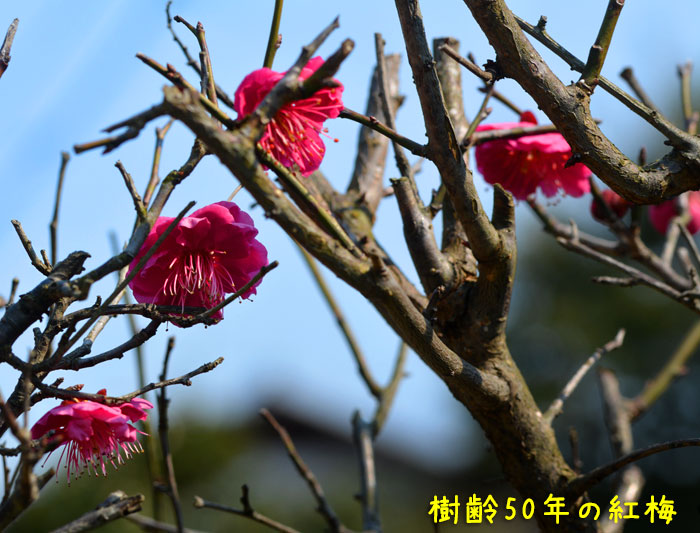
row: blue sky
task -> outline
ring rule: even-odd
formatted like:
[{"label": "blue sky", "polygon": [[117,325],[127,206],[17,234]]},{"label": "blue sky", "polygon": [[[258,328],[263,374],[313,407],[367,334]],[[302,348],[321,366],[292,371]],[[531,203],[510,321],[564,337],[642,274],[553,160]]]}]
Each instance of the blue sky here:
[{"label": "blue sky", "polygon": [[[100,130],[160,101],[164,80],[133,57],[140,51],[162,63],[172,63],[196,85],[197,81],[165,27],[164,2],[107,1],[37,2],[5,0],[0,6],[2,32],[15,16],[20,19],[9,68],[0,81],[5,131],[0,148],[0,184],[4,205],[0,245],[5,257],[0,266],[0,294],[7,294],[12,276],[20,277],[20,292],[26,292],[42,279],[32,270],[8,220],[18,218],[38,249],[48,247],[48,223],[51,216],[60,151],[101,136]],[[170,373],[177,376],[221,355],[227,359],[218,370],[195,379],[194,387],[172,391],[174,409],[230,419],[253,415],[259,408],[276,401],[349,435],[351,413],[358,407],[368,416],[373,406],[333,320],[292,243],[258,208],[252,210],[262,241],[281,266],[264,280],[254,301],[230,305],[221,324],[214,327],[163,331],[146,346],[148,377],[155,380],[168,334],[178,337]],[[345,84],[344,101],[347,106],[363,112],[374,55],[373,32],[383,33],[387,52],[402,53],[401,88],[407,99],[398,117],[398,130],[417,141],[424,140],[424,130],[393,3],[287,0],[282,20],[283,44],[275,60],[275,70],[285,70],[296,58],[301,48],[338,14],[341,26],[319,52],[326,57],[348,36],[357,46],[336,77]],[[114,163],[119,158],[143,190],[150,168],[154,139],[152,127],[136,140],[103,157],[98,151],[72,157],[67,173],[59,227],[59,256],[79,248],[91,252],[90,267],[100,263],[110,255],[108,233],[113,230],[124,241],[134,221],[131,203]],[[631,64],[653,99],[669,102],[678,92],[676,64],[692,59],[698,45],[696,1],[678,0],[674,9],[651,2],[626,3],[602,74],[621,84],[618,73]],[[433,465],[430,451],[437,439],[447,447],[442,456],[457,460],[473,427],[457,414],[463,412],[440,381],[412,354],[408,364],[409,376],[402,385],[381,442]],[[172,12],[205,26],[217,82],[232,94],[243,76],[262,65],[273,2],[174,2]],[[549,17],[549,33],[582,59],[592,45],[607,1],[574,2],[511,0],[508,5],[520,16],[534,23],[542,13]],[[380,381],[390,370],[399,341],[361,297],[326,273]],[[463,3],[457,0],[422,2],[428,38],[453,35],[482,62],[495,56]],[[163,214],[172,216],[192,199],[199,207],[227,198],[238,182],[211,156],[175,193]],[[649,135],[648,126],[599,89],[593,97],[593,113],[604,120],[602,128],[620,148],[635,156],[641,135]],[[344,189],[352,169],[358,125],[338,119],[327,125],[340,142],[330,144],[322,169],[334,185]],[[132,355],[78,375],[66,373],[66,384],[85,383],[86,391],[107,387],[110,393],[123,394],[137,387]],[[415,280],[402,240],[394,199],[388,198],[380,207],[377,236],[395,258]],[[160,175],[181,164],[189,152],[192,136],[177,123],[166,139]],[[114,320],[99,338],[94,353],[124,341],[129,335],[125,320]],[[480,82],[464,73],[466,106],[471,117],[481,104]],[[508,79],[497,87],[524,108],[532,108],[532,101]],[[566,82],[578,78],[563,62],[545,53],[556,73]],[[518,210],[519,238],[537,229],[522,205]],[[428,164],[418,180],[426,198],[438,179]],[[0,388],[6,396],[14,385],[14,375],[4,368],[0,377]],[[495,103],[491,121],[513,120],[512,114]],[[178,24],[177,31],[196,55],[196,41]],[[478,180],[485,204],[490,207],[490,188]],[[252,199],[243,191],[235,200],[246,210]],[[562,205],[576,212],[582,210],[582,203],[565,200]],[[110,282],[96,287],[90,297],[110,291]],[[35,421],[52,402],[44,402],[31,415]],[[27,343],[16,345],[16,355],[26,356]],[[397,176],[390,164],[386,178]],[[674,116],[679,108],[664,110]]]}]

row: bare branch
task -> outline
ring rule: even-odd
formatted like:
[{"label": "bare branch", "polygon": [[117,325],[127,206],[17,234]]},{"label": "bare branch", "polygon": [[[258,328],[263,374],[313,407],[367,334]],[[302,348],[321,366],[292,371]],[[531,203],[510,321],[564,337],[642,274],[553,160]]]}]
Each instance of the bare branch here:
[{"label": "bare branch", "polygon": [[124,180],[126,186],[131,196],[137,214],[138,222],[144,222],[147,214],[147,212],[145,205],[138,192],[131,176],[126,170],[119,159],[115,164],[115,166],[120,172]]},{"label": "bare branch", "polygon": [[299,531],[290,527],[275,521],[255,511],[250,504],[249,499],[249,493],[247,485],[243,485],[241,501],[245,509],[241,510],[216,503],[207,501],[198,496],[194,496],[194,507],[199,508],[208,508],[226,512],[251,519],[255,522],[262,524],[272,529],[281,533],[300,533]]},{"label": "bare branch", "polygon": [[[355,161],[352,176],[346,192],[351,196],[357,195],[356,202],[367,208],[372,219],[383,196],[383,180],[388,150],[388,128],[380,121],[385,121],[383,109],[381,93],[383,85],[379,78],[378,67],[375,67],[371,80],[365,116],[347,109],[341,111],[340,117],[358,121],[366,125],[371,124],[386,130],[382,133],[370,127],[360,128]],[[385,78],[389,91],[392,112],[396,113],[401,101],[399,94],[399,82],[398,77],[400,58],[398,54],[384,56]],[[391,135],[399,135],[392,131]],[[402,138],[406,141],[413,142],[408,139]],[[403,147],[402,141],[397,140]]]},{"label": "bare branch", "polygon": [[77,533],[94,529],[109,522],[119,519],[129,514],[141,511],[141,505],[145,499],[143,495],[127,496],[123,491],[117,491],[110,494],[109,497],[94,510],[83,515],[79,518],[53,531],[52,533]]},{"label": "bare branch", "polygon": [[383,135],[407,149],[412,153],[420,157],[429,157],[425,146],[401,135],[381,122],[373,116],[367,116],[359,113],[348,108],[344,108],[341,112],[339,117],[355,121]]},{"label": "bare branch", "polygon": [[37,255],[29,239],[23,229],[20,222],[16,220],[11,221],[25,250],[30,259],[32,265],[41,273],[48,276],[52,269],[42,261]]},{"label": "bare branch", "polygon": [[634,74],[632,67],[626,67],[621,71],[620,76],[627,82],[637,98],[652,111],[658,111],[658,110],[649,97],[645,90],[644,90]]},{"label": "bare branch", "polygon": [[379,508],[377,478],[375,468],[373,439],[375,434],[373,424],[365,422],[360,415],[359,411],[355,411],[352,418],[353,430],[353,438],[358,455],[360,475],[360,487],[359,498],[362,506],[363,526],[363,531],[381,531],[381,524],[379,514]]},{"label": "bare branch", "polygon": [[[187,64],[195,70],[195,71],[201,78],[202,74],[200,64],[192,58],[186,46],[182,42],[176,34],[172,25],[172,19],[170,15],[170,7],[173,0],[169,0],[166,5],[167,26],[174,40],[178,45],[183,53],[187,61]],[[232,100],[228,96],[225,90],[220,87],[221,86],[216,85],[216,92],[218,100],[222,102],[227,106],[232,109],[234,108]]]},{"label": "bare branch", "polygon": [[625,455],[608,464],[600,466],[589,472],[576,478],[570,485],[569,490],[569,498],[576,498],[584,493],[599,483],[605,478],[632,463],[654,454],[669,450],[687,447],[691,447],[700,446],[700,438],[687,439],[671,441],[650,446]]},{"label": "bare branch", "polygon": [[2,46],[0,49],[0,77],[3,75],[9,64],[11,58],[10,53],[13,42],[19,21],[19,19],[15,18],[8,28]]},{"label": "bare branch", "polygon": [[186,386],[192,386],[191,378],[210,371],[217,367],[225,358],[220,357],[214,361],[207,363],[188,373],[177,378],[163,380],[155,383],[151,383],[131,393],[117,397],[113,397],[96,394],[85,393],[78,391],[57,388],[45,385],[36,380],[33,381],[34,385],[41,390],[45,397],[53,397],[61,399],[78,399],[89,400],[108,405],[116,405],[128,402],[134,398],[151,391],[178,384]]},{"label": "bare branch", "polygon": [[563,404],[573,392],[585,375],[596,362],[604,355],[620,347],[624,341],[625,333],[625,329],[620,329],[616,335],[615,338],[596,350],[575,373],[563,389],[559,396],[550,406],[545,412],[543,416],[550,424],[563,410]]},{"label": "bare branch", "polygon": [[372,438],[375,439],[381,430],[387,418],[395,397],[399,385],[404,376],[404,369],[407,357],[408,347],[405,341],[401,343],[392,374],[388,383],[382,390],[378,405],[372,423]]},{"label": "bare branch", "polygon": [[106,132],[111,132],[121,128],[126,128],[124,133],[88,143],[78,144],[73,147],[75,152],[79,153],[101,147],[104,147],[104,154],[108,153],[127,141],[137,137],[148,122],[165,114],[162,103],[138,114],[126,120],[113,125],[103,130]]},{"label": "bare branch", "polygon": [[651,406],[669,387],[675,379],[683,374],[683,370],[687,362],[696,352],[698,345],[700,345],[700,321],[695,323],[687,333],[675,352],[668,360],[658,374],[648,381],[639,395],[631,400],[629,406],[630,414],[630,419],[635,420],[647,411]]},{"label": "bare branch", "polygon": [[279,29],[283,6],[283,0],[275,0],[275,4],[266,51],[263,64],[263,67],[272,68],[275,54],[280,45],[281,36],[279,33]]},{"label": "bare branch", "polygon": [[[164,67],[151,58],[141,53],[137,53],[136,57],[170,81],[176,86],[182,89],[196,91],[192,85],[170,64]],[[199,99],[206,109],[220,122],[230,128],[236,127],[236,122],[232,119],[204,94],[198,93]]]},{"label": "bare branch", "polygon": [[609,48],[614,30],[625,0],[609,0],[607,9],[594,45],[591,47],[586,65],[584,67],[579,83],[584,82],[591,92],[597,83],[606,56]]},{"label": "bare branch", "polygon": [[482,80],[482,81],[490,83],[494,81],[495,77],[492,72],[484,71],[471,61],[463,57],[456,51],[447,44],[443,44],[439,49]]},{"label": "bare branch", "polygon": [[695,132],[690,130],[693,122],[693,108],[692,103],[691,80],[693,66],[692,62],[689,61],[684,64],[678,66],[678,73],[681,83],[681,99],[682,109],[686,130],[693,135]]},{"label": "bare branch", "polygon": [[267,409],[261,409],[260,414],[272,427],[278,434],[283,443],[299,474],[305,480],[318,504],[318,511],[326,520],[332,531],[341,533],[349,531],[342,524],[326,499],[323,489],[313,473],[304,462],[298,453],[287,431],[279,423]]},{"label": "bare branch", "polygon": [[[168,430],[168,412],[169,400],[166,396],[166,388],[161,388],[157,398],[158,414],[159,418],[158,431],[161,447],[165,471],[167,472],[167,493],[170,498],[176,519],[178,532],[184,531],[184,526],[182,509],[169,441]],[[174,347],[174,337],[170,337],[167,346],[163,362],[162,372],[160,376],[161,383],[167,380],[167,369],[171,353]]]},{"label": "bare branch", "polygon": [[[603,401],[605,420],[615,457],[620,457],[631,452],[633,448],[633,440],[631,422],[625,402],[620,393],[618,380],[612,371],[605,369],[598,369],[598,375]],[[628,465],[622,472],[614,493],[618,496],[623,507],[627,502],[633,502],[638,500],[644,485],[644,477],[638,465]],[[610,520],[609,518],[602,521],[601,528],[602,533],[621,533],[624,526],[624,520]]]},{"label": "bare branch", "polygon": [[494,257],[501,249],[500,236],[488,219],[482,207],[472,179],[471,173],[467,168],[462,157],[462,153],[443,99],[440,85],[433,59],[428,46],[420,10],[417,0],[396,0],[396,5],[406,46],[407,53],[421,104],[429,142],[430,157],[436,164],[460,220],[467,234],[475,257],[480,261],[493,261]]},{"label": "bare branch", "polygon": [[139,527],[144,531],[151,532],[176,533],[205,533],[201,531],[189,528],[184,528],[180,531],[176,526],[158,521],[141,514],[131,514],[124,518],[128,521],[131,522]]},{"label": "bare branch", "polygon": [[313,258],[300,246],[300,251],[316,282],[332,312],[338,325],[342,332],[357,364],[359,373],[373,396],[379,399],[382,389],[373,377],[367,365],[366,359],[352,330],[347,322],[343,313],[335,298],[330,290]]},{"label": "bare branch", "polygon": [[53,266],[57,261],[57,238],[58,216],[59,208],[61,200],[62,191],[66,168],[70,157],[69,153],[65,152],[61,152],[61,163],[59,171],[58,178],[53,215],[52,219],[49,226],[51,247],[51,259],[50,261]]}]

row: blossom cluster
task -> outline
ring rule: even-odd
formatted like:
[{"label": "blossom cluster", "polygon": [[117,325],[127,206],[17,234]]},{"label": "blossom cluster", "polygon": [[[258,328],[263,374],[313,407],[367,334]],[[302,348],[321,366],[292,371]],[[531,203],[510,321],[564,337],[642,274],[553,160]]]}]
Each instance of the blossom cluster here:
[{"label": "blossom cluster", "polygon": [[[589,180],[592,173],[583,163],[573,163],[571,147],[560,133],[550,132],[495,140],[479,144],[475,150],[477,168],[489,184],[498,183],[520,200],[525,199],[540,189],[546,197],[556,196],[560,191],[567,195],[579,197],[591,191]],[[611,213],[620,219],[632,205],[612,190],[603,190],[600,198],[594,198],[591,203],[591,215],[599,221],[607,221]],[[652,225],[660,234],[665,234],[671,221],[681,213],[677,198],[649,207],[648,213]],[[521,114],[519,122],[496,123],[479,125],[475,131],[504,130],[514,130],[535,126],[537,122],[532,112],[528,111]],[[692,191],[687,194],[688,230],[695,234],[700,228],[700,192]]]},{"label": "blossom cluster", "polygon": [[[75,399],[63,401],[60,405],[50,410],[32,427],[31,433],[32,439],[39,439],[48,434],[50,442],[63,448],[59,461],[59,467],[65,456],[65,466],[69,483],[73,473],[76,478],[84,471],[107,475],[106,461],[116,467],[134,454],[143,450],[137,438],[138,434],[143,433],[130,424],[148,418],[145,410],[153,408],[152,404],[145,399],[135,398],[128,402],[110,406],[95,401]],[[105,396],[106,390],[102,389],[97,394]]]}]

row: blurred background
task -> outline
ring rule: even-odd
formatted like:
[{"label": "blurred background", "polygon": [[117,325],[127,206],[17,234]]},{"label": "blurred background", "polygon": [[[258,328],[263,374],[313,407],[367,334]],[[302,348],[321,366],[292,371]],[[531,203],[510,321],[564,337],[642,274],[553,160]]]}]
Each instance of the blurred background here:
[{"label": "blurred background", "polygon": [[[171,440],[187,527],[215,531],[262,531],[244,519],[190,506],[194,495],[239,508],[240,486],[248,483],[254,508],[301,531],[322,531],[325,524],[314,511],[315,503],[272,430],[256,414],[267,406],[288,429],[301,454],[322,483],[330,501],[348,527],[360,529],[359,480],[350,420],[356,409],[368,418],[375,409],[333,318],[294,245],[243,190],[235,200],[255,218],[260,240],[281,266],[266,277],[254,299],[227,307],[224,322],[209,328],[164,328],[144,347],[147,381],[157,381],[168,336],[177,337],[169,374],[176,377],[222,355],[226,361],[214,371],[195,378],[191,388],[170,388]],[[9,68],[0,81],[4,131],[0,151],[0,192],[4,204],[0,242],[0,295],[8,296],[12,277],[18,277],[20,295],[43,279],[30,265],[9,221],[18,218],[37,249],[47,248],[61,150],[102,137],[101,130],[159,102],[165,80],[133,57],[139,51],[162,63],[173,63],[195,86],[198,82],[166,27],[165,2],[29,2],[6,0],[0,4],[1,31],[16,17],[20,19]],[[585,358],[623,327],[627,330],[625,345],[600,363],[617,371],[623,394],[633,397],[674,351],[696,319],[689,311],[645,288],[607,288],[590,283],[591,276],[611,273],[604,267],[568,253],[543,233],[525,203],[517,206],[519,259],[508,344],[542,408],[546,407]],[[376,448],[382,518],[386,532],[433,531],[427,505],[434,496],[494,495],[501,508],[512,494],[477,424],[412,352],[395,403]],[[348,36],[357,46],[336,76],[345,86],[345,106],[363,112],[375,56],[373,32],[383,33],[387,53],[402,53],[401,91],[406,97],[398,117],[399,132],[421,143],[424,129],[393,2],[286,1],[280,31],[284,37],[273,68],[283,71],[294,62],[301,48],[338,14],[341,24],[319,52],[326,57]],[[149,176],[155,136],[159,121],[142,132],[141,136],[104,157],[96,151],[72,157],[67,169],[58,229],[59,258],[79,248],[90,253],[88,269],[111,256],[110,231],[124,243],[133,225],[133,206],[114,163],[120,159],[142,191]],[[680,124],[681,110],[676,65],[697,58],[699,4],[691,0],[679,0],[671,6],[650,2],[631,2],[623,9],[602,74],[619,83],[622,68],[631,66],[654,102]],[[201,2],[175,0],[171,13],[204,24],[217,83],[232,94],[244,76],[262,65],[274,2]],[[67,487],[63,475],[45,488],[39,501],[13,526],[12,531],[43,531],[60,526],[92,508],[116,488],[147,494],[146,513],[154,505],[141,455],[106,478],[82,478]],[[675,501],[678,514],[666,530],[689,531],[700,515],[700,464],[697,448],[656,455],[641,462],[647,481],[640,503],[663,494]],[[699,435],[697,364],[691,360],[687,374],[634,426],[636,447]],[[585,59],[608,3],[604,0],[575,4],[546,0],[509,0],[512,11],[531,23],[546,14],[549,33],[578,57]],[[565,405],[565,412],[555,423],[565,455],[570,457],[566,434],[572,425],[579,431],[584,470],[611,460],[595,376],[592,372]],[[326,275],[379,381],[387,380],[400,342],[380,316],[358,295],[326,271]],[[632,159],[644,145],[652,160],[666,152],[660,135],[600,89],[591,104],[604,132]],[[428,39],[453,35],[481,64],[495,55],[461,1],[422,3]],[[239,183],[211,156],[176,190],[163,214],[172,217],[191,199],[200,207],[226,198]],[[66,385],[85,383],[85,391],[124,394],[138,388],[134,353],[77,375],[65,372]],[[326,123],[338,143],[329,143],[321,170],[337,188],[345,190],[352,170],[358,125],[341,119]],[[375,235],[411,279],[418,281],[403,243],[395,200],[387,197],[380,206]],[[160,176],[181,165],[189,153],[193,136],[177,123],[166,136]],[[604,232],[588,215],[589,198],[547,200],[548,208],[561,219],[574,218],[585,231]],[[93,346],[96,354],[131,337],[126,319],[112,320]],[[549,122],[513,81],[503,80],[496,87],[524,109],[533,109],[541,123]],[[471,120],[481,104],[480,81],[463,72],[465,107]],[[427,164],[417,179],[425,201],[438,183],[435,168]],[[565,83],[579,78],[562,61],[545,51],[541,52]],[[17,382],[14,371],[0,369],[0,389],[6,397]],[[494,101],[490,122],[513,121],[513,113]],[[174,29],[196,57],[198,43],[181,24]],[[477,186],[490,212],[491,188],[477,176]],[[30,424],[57,402],[44,401],[31,411]],[[629,524],[627,531],[653,530],[646,517]],[[112,291],[113,279],[94,287],[90,298]],[[535,531],[534,522],[508,523],[509,530]],[[601,502],[609,501],[612,484],[604,483],[596,495]],[[172,520],[165,496],[158,504],[162,520]],[[123,520],[104,530],[139,530]],[[28,337],[14,347],[18,356],[31,345]],[[397,175],[391,154],[385,180]],[[650,243],[659,238],[646,226],[643,230]]]}]

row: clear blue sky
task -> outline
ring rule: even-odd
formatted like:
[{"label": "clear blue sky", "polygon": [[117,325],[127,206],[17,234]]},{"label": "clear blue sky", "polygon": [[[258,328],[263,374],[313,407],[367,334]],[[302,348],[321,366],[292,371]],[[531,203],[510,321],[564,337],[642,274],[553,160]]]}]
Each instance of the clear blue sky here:
[{"label": "clear blue sky", "polygon": [[[35,2],[6,0],[0,4],[1,31],[17,16],[20,20],[9,69],[0,81],[4,134],[0,149],[0,186],[4,203],[0,240],[4,260],[0,264],[0,294],[8,294],[11,278],[18,275],[23,293],[42,279],[30,266],[8,220],[18,218],[38,249],[48,247],[48,223],[51,216],[60,151],[99,137],[101,129],[160,101],[164,80],[133,57],[140,51],[163,63],[171,63],[197,84],[165,26],[164,2],[109,1]],[[178,338],[171,373],[177,376],[221,355],[227,359],[218,370],[195,379],[194,387],[172,391],[174,409],[232,418],[250,416],[274,399],[348,434],[350,414],[358,407],[368,416],[373,406],[333,320],[296,251],[286,236],[257,209],[252,210],[262,241],[281,266],[262,283],[255,301],[230,306],[221,325],[184,330],[168,328]],[[404,55],[401,76],[406,101],[397,121],[401,132],[421,142],[425,136],[393,2],[358,2],[286,0],[282,23],[283,45],[276,57],[275,69],[286,70],[301,48],[338,14],[341,25],[319,52],[326,57],[346,36],[355,40],[357,46],[336,77],[345,84],[345,105],[363,112],[374,55],[373,32],[383,32],[387,51]],[[120,158],[142,190],[149,172],[154,139],[151,127],[136,140],[105,156],[95,152],[73,157],[68,168],[59,227],[59,255],[81,248],[93,254],[88,266],[97,265],[109,256],[108,232],[115,231],[125,240],[133,222],[133,208],[113,162]],[[631,64],[653,98],[666,101],[677,92],[676,64],[691,59],[698,47],[697,23],[700,5],[691,0],[679,0],[671,7],[654,2],[628,2],[623,11],[603,73],[618,83],[621,68]],[[443,457],[459,459],[472,423],[454,423],[462,408],[413,354],[382,442],[431,462],[430,449],[437,439],[448,448]],[[175,2],[171,11],[205,27],[217,82],[231,93],[246,74],[262,65],[273,2]],[[534,23],[542,13],[549,17],[548,30],[575,54],[585,59],[607,4],[605,0],[577,2],[510,0],[509,5],[519,15]],[[377,314],[355,293],[327,273],[378,378],[384,380],[389,371],[399,342]],[[461,39],[463,51],[472,51],[480,62],[495,56],[461,0],[424,1],[422,7],[429,38],[451,35]],[[164,214],[173,215],[193,198],[200,207],[226,198],[238,183],[212,158],[207,158],[173,196]],[[599,89],[593,99],[594,114],[604,119],[603,129],[622,149],[634,154],[646,125]],[[83,383],[92,392],[106,386],[113,395],[128,392],[136,387],[133,359],[129,353],[124,359],[76,374],[66,373],[66,384]],[[344,188],[351,172],[358,126],[338,119],[327,125],[340,142],[330,145],[322,169],[336,187]],[[380,208],[377,235],[394,257],[415,278],[402,242],[394,200],[389,197]],[[161,175],[185,161],[192,136],[178,124],[167,137]],[[129,334],[125,321],[115,320],[99,338],[94,354],[124,341]],[[167,336],[164,328],[146,347],[149,380],[158,373]],[[464,73],[467,112],[473,116],[482,100],[476,80]],[[498,86],[523,108],[532,108],[532,101],[509,80]],[[566,83],[577,76],[549,53],[544,55]],[[425,194],[437,184],[434,170],[427,167],[418,179]],[[528,213],[518,209],[519,237],[535,228]],[[8,396],[15,378],[5,367],[0,375],[0,389]],[[493,121],[513,120],[511,113],[494,103]],[[178,24],[177,31],[196,55],[196,41]],[[247,210],[252,199],[243,191],[236,199]],[[490,205],[490,189],[479,181],[485,204]],[[31,415],[35,421],[52,402],[44,402]],[[94,288],[91,298],[108,290],[104,285]],[[397,175],[390,164],[386,178]],[[26,356],[19,342],[15,354]]]}]

